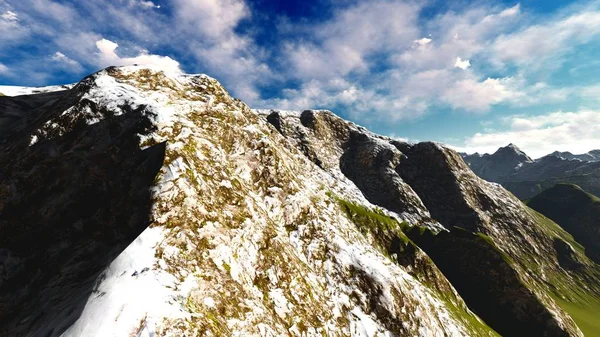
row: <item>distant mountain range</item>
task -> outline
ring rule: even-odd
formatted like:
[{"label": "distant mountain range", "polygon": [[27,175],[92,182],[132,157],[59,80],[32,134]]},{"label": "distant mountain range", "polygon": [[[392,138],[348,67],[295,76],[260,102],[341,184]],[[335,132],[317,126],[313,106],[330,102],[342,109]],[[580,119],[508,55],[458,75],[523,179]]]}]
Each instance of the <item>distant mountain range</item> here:
[{"label": "distant mountain range", "polygon": [[600,150],[593,150],[583,154],[572,154],[571,152],[565,151],[567,152],[562,152],[556,151],[548,155],[549,156],[553,156],[569,160],[577,160],[594,162],[596,161],[600,161]]},{"label": "distant mountain range", "polygon": [[463,159],[475,173],[485,180],[500,183],[518,197],[522,199],[530,198],[558,183],[569,183],[576,184],[592,194],[600,195],[600,150],[594,150],[584,154],[575,155],[569,152],[554,152],[541,158],[534,160],[512,143],[507,146],[500,148],[493,154],[480,154],[476,153],[471,155],[461,153]]}]

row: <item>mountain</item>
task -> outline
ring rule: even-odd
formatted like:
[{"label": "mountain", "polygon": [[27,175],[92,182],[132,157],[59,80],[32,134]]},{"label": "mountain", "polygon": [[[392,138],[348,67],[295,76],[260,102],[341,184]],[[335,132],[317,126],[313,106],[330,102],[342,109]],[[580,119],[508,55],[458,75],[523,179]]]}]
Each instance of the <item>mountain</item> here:
[{"label": "mountain", "polygon": [[533,163],[533,160],[522,151],[515,145],[511,143],[508,146],[500,148],[494,153],[481,155],[477,154],[471,155],[461,154],[471,169],[481,177],[489,181],[495,181],[493,182],[504,181],[512,173],[520,168],[523,164]]},{"label": "mountain", "polygon": [[0,96],[13,96],[30,95],[44,93],[54,92],[58,91],[62,91],[70,89],[75,85],[69,84],[67,85],[48,86],[42,87],[32,87],[10,86],[6,86],[0,85]]},{"label": "mountain", "polygon": [[553,156],[569,160],[576,160],[587,161],[591,162],[600,161],[600,150],[593,150],[583,154],[573,154],[570,152],[562,152],[556,151],[548,155],[549,156]]},{"label": "mountain", "polygon": [[573,237],[585,247],[586,255],[600,265],[600,198],[586,192],[576,185],[568,184],[558,184],[553,187],[548,189],[537,195],[528,201],[528,206],[543,214],[554,221],[573,234]]},{"label": "mountain", "polygon": [[[593,194],[600,195],[600,161],[583,161],[579,159],[567,159],[554,153],[535,160],[533,160],[511,143],[509,146],[500,149],[491,155],[487,154],[481,155],[476,153],[472,155],[462,154],[463,159],[476,174],[486,180],[499,183],[521,199],[527,199],[558,183],[569,183],[576,184]],[[590,150],[590,156],[597,152]]]},{"label": "mountain", "polygon": [[527,206],[501,186],[478,178],[455,151],[436,143],[409,144],[374,134],[327,111],[253,110],[232,96],[214,79],[207,76],[165,73],[149,67],[110,67],[89,76],[70,89],[27,96],[0,97],[0,313],[0,336],[397,336],[592,336],[600,334],[600,328],[589,321],[600,305],[600,266],[592,262],[568,232]]}]

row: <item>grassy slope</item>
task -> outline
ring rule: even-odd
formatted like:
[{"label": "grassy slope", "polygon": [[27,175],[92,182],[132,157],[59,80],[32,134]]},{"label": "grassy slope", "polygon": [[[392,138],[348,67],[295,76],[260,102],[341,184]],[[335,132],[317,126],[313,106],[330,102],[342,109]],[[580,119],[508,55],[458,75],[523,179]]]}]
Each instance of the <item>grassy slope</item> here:
[{"label": "grassy slope", "polygon": [[600,336],[600,299],[588,297],[587,300],[580,302],[576,302],[565,300],[555,297],[557,302],[575,321],[586,337],[587,336]]},{"label": "grassy slope", "polygon": [[528,206],[556,221],[559,224],[567,222],[575,215],[580,212],[590,211],[590,208],[600,206],[600,198],[586,192],[577,186],[572,184],[565,184],[561,183],[539,194],[527,201]]},{"label": "grassy slope", "polygon": [[593,281],[581,279],[576,282],[572,282],[559,276],[551,278],[550,282],[555,289],[549,293],[556,301],[573,319],[586,336],[600,336],[600,284],[597,283],[600,278],[600,267],[584,257],[584,247],[575,240],[571,234],[570,234],[552,220],[532,209],[531,210],[538,219],[538,223],[551,237],[557,237],[570,244],[573,248],[583,259],[588,261],[590,265],[586,272]]}]

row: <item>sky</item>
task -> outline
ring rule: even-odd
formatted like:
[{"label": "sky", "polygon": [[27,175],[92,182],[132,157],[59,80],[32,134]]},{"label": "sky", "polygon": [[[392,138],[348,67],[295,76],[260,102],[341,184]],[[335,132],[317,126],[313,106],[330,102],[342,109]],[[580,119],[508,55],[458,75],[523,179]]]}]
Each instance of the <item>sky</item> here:
[{"label": "sky", "polygon": [[38,86],[76,82],[86,75],[109,65],[152,64],[170,71],[207,74],[219,80],[232,95],[241,99],[253,108],[303,109],[328,109],[377,133],[411,141],[439,141],[465,152],[492,152],[512,142],[533,157],[539,157],[556,150],[580,153],[600,147],[600,1],[529,0],[525,1],[308,0],[302,1],[238,0],[122,0],[102,1],[0,0],[0,85]]}]

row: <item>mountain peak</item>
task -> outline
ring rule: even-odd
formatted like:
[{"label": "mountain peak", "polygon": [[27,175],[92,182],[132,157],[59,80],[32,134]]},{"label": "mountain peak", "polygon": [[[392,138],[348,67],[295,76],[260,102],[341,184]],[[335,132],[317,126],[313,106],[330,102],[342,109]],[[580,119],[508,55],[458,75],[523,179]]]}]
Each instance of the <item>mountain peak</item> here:
[{"label": "mountain peak", "polygon": [[514,144],[510,142],[507,146],[499,148],[492,156],[499,157],[506,159],[507,156],[513,157],[520,162],[532,162],[533,160],[524,152],[520,148]]}]

